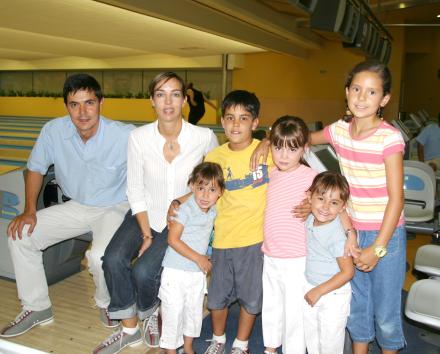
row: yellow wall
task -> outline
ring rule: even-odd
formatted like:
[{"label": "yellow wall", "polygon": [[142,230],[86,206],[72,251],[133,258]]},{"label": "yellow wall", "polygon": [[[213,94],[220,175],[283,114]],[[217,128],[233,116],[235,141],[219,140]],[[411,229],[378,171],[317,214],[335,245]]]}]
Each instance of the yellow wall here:
[{"label": "yellow wall", "polygon": [[[32,97],[0,97],[0,115],[5,116],[18,116],[57,117],[66,115],[66,109],[62,98]],[[104,99],[102,113],[106,117],[119,120],[128,120],[151,121],[155,119],[155,114],[148,99],[124,99],[109,98]],[[203,124],[216,124],[217,115],[214,109],[210,105],[205,105],[206,112],[200,123]],[[189,110],[186,104],[183,111],[186,118]],[[210,101],[215,104],[215,101]]]},{"label": "yellow wall", "polygon": [[405,73],[405,79],[403,109],[407,112],[415,112],[421,109],[426,109],[432,117],[436,117],[440,112],[440,31],[438,27],[421,27],[407,29],[406,43],[407,49]]},{"label": "yellow wall", "polygon": [[[246,54],[244,68],[235,70],[232,83],[233,89],[246,89],[256,93],[261,102],[260,125],[271,125],[277,117],[287,114],[296,115],[302,118],[307,122],[322,121],[325,125],[344,115],[345,100],[344,85],[346,75],[356,63],[362,61],[364,57],[342,48],[341,42],[326,41],[324,49],[312,52],[309,58],[303,59],[281,54],[269,53]],[[395,118],[398,113],[402,64],[403,43],[404,39],[403,32],[398,31],[391,33],[394,38],[392,56],[389,64],[393,77],[393,98],[385,114],[387,118]]]}]

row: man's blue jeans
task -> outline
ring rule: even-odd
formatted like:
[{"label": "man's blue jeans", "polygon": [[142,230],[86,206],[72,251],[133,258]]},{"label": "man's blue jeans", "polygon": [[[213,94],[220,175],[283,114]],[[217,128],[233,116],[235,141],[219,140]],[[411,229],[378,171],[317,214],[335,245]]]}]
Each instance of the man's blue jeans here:
[{"label": "man's blue jeans", "polygon": [[108,309],[112,319],[128,319],[138,315],[141,320],[146,318],[154,312],[159,304],[158,294],[163,260],[167,246],[167,240],[168,228],[164,229],[161,233],[151,230],[153,238],[151,245],[140,258],[136,258],[143,241],[140,229],[135,216],[131,216],[131,209],[126,214],[124,221],[116,232],[106,249],[103,258],[103,265],[104,275],[111,299]]}]

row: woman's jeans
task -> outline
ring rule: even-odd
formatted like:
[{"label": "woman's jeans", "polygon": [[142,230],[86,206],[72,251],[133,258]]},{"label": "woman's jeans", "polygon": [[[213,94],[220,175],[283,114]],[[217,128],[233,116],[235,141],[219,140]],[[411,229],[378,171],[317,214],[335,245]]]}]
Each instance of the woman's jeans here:
[{"label": "woman's jeans", "polygon": [[[363,272],[356,269],[354,277],[351,282],[352,292],[351,308],[347,326],[353,341],[367,343],[376,338],[382,350],[397,350],[405,347],[405,340],[402,327],[401,300],[402,289],[405,277],[406,265],[406,235],[405,226],[398,226],[395,230],[387,246],[388,253],[377,264],[371,272]],[[360,248],[368,247],[375,242],[378,231],[360,231],[358,233]]]},{"label": "woman's jeans", "polygon": [[138,316],[142,320],[149,316],[155,311],[159,304],[158,294],[163,260],[167,246],[167,240],[168,228],[164,229],[161,233],[151,230],[153,238],[151,245],[140,258],[136,258],[143,242],[142,233],[136,219],[129,210],[126,215],[124,221],[116,232],[106,249],[103,258],[103,268],[105,278],[111,299],[108,309],[111,319],[126,319]]}]

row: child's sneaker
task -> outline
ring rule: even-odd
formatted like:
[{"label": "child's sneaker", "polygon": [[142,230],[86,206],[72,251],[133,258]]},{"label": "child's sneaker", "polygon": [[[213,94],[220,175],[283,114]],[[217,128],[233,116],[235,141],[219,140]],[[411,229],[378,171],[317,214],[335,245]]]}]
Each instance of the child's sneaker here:
[{"label": "child's sneaker", "polygon": [[143,338],[145,342],[148,346],[152,348],[159,347],[160,333],[159,315],[152,314],[143,321]]},{"label": "child's sneaker", "polygon": [[121,329],[111,335],[93,350],[92,354],[113,354],[118,353],[127,346],[133,346],[141,343],[142,337],[139,329],[135,334],[131,335],[125,332]]},{"label": "child's sneaker", "polygon": [[206,350],[204,354],[224,354],[225,352],[225,345],[224,343],[220,343],[215,340],[212,340],[210,345],[209,346]]}]

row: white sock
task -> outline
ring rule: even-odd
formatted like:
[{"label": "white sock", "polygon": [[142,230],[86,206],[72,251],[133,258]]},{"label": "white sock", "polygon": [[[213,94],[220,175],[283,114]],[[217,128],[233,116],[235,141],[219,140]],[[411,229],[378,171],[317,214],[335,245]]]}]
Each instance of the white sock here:
[{"label": "white sock", "polygon": [[159,314],[159,307],[157,307],[157,309],[149,316],[153,315],[158,316]]},{"label": "white sock", "polygon": [[137,324],[136,327],[132,328],[122,326],[122,331],[128,334],[129,335],[133,335],[139,330],[139,326]]},{"label": "white sock", "polygon": [[213,338],[211,338],[219,343],[225,344],[226,342],[226,335],[224,334],[220,336],[215,336],[217,335],[213,334]]},{"label": "white sock", "polygon": [[248,340],[244,341],[238,340],[236,337],[232,345],[233,348],[239,348],[244,351],[248,349]]}]

